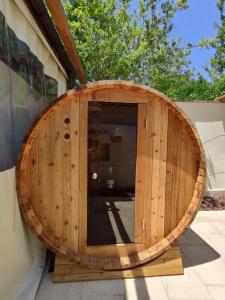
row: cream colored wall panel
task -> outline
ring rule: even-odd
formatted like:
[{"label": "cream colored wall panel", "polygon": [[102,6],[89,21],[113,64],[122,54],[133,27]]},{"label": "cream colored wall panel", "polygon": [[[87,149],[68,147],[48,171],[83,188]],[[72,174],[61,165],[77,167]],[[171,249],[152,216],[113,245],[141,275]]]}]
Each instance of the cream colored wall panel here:
[{"label": "cream colored wall panel", "polygon": [[202,141],[205,152],[206,157],[207,175],[207,191],[225,191],[225,103],[213,102],[199,102],[201,101],[193,102],[189,102],[176,102],[179,107],[184,111],[195,125]]},{"label": "cream colored wall panel", "polygon": [[[46,251],[39,241],[31,234],[23,222],[20,214],[16,195],[15,182],[15,168],[11,169],[0,173],[0,189],[1,193],[0,200],[1,205],[0,210],[0,218],[1,222],[0,231],[1,246],[0,253],[0,268],[2,276],[0,282],[0,299],[5,300],[31,300],[36,291],[44,266],[45,251]],[[30,291],[22,296],[24,290]]]}]

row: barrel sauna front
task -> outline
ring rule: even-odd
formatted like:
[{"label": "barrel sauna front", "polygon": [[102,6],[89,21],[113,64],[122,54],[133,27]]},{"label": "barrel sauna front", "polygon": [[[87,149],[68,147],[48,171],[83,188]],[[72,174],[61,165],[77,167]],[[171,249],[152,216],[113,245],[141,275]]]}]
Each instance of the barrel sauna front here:
[{"label": "barrel sauna front", "polygon": [[[24,141],[17,166],[17,189],[20,208],[24,218],[43,243],[56,254],[68,257],[90,267],[108,270],[117,269],[124,269],[140,265],[153,259],[165,252],[190,224],[194,217],[201,202],[205,179],[205,161],[201,142],[193,126],[181,110],[166,96],[148,87],[124,81],[102,81],[82,86],[78,89],[72,90],[55,100],[42,114],[32,127]],[[135,168],[128,164],[120,170],[123,175],[123,186],[132,169],[135,188],[129,203],[134,209],[131,217],[126,207],[126,222],[132,220],[132,238],[121,242],[98,244],[88,242],[88,230],[96,230],[101,217],[96,217],[92,226],[88,229],[92,212],[88,212],[88,203],[97,197],[90,197],[88,188],[89,174],[89,151],[93,151],[91,165],[108,165],[112,148],[116,149],[114,153],[125,143],[126,138],[125,133],[119,136],[117,127],[115,133],[104,145],[103,153],[99,156],[93,154],[99,143],[89,149],[89,110],[97,116],[103,111],[110,111],[96,134],[108,136],[109,129],[103,130],[101,126],[114,120],[124,124],[122,129],[135,125],[135,145],[132,149],[135,153]],[[113,197],[108,198],[98,197],[98,201],[108,199],[109,203],[104,203],[105,211],[111,223],[110,213],[117,222],[124,205],[124,189],[116,189],[122,204],[118,209],[117,203],[111,201]],[[97,189],[110,194],[116,186],[118,180],[109,179],[106,187]],[[109,235],[107,227],[100,224],[100,233],[94,231],[93,238],[98,238],[102,235]],[[132,111],[136,111],[134,122],[130,124]],[[131,151],[129,146],[127,152],[124,157],[128,159]],[[92,177],[93,182],[98,175],[93,172]],[[118,121],[123,110],[125,115]],[[125,225],[120,223],[124,232]],[[118,162],[122,160],[118,157]]]}]

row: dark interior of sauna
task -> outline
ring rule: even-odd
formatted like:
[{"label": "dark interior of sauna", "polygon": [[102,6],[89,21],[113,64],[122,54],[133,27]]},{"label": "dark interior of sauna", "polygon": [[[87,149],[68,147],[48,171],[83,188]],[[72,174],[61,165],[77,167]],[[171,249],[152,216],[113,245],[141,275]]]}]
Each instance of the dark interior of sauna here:
[{"label": "dark interior of sauna", "polygon": [[134,242],[134,223],[135,179],[136,156],[137,140],[137,104],[110,103],[93,101],[89,102],[88,113],[88,207],[87,218],[88,222],[87,245],[101,245],[125,243],[130,243]]}]

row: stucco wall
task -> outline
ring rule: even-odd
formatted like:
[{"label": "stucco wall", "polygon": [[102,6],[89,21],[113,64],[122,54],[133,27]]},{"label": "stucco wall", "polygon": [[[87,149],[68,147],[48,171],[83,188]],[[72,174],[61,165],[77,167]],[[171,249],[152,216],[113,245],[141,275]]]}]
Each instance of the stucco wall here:
[{"label": "stucco wall", "polygon": [[197,102],[176,102],[179,107],[184,111],[191,120],[196,127],[198,131],[204,147],[206,157],[207,171],[207,182],[206,191],[216,194],[225,193],[225,103],[213,102]]}]

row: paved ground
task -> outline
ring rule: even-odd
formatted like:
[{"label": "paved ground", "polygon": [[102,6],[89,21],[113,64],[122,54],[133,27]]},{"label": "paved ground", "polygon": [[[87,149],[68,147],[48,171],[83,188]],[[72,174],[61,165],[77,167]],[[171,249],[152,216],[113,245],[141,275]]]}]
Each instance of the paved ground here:
[{"label": "paved ground", "polygon": [[179,239],[178,243],[181,247],[185,270],[185,274],[180,276],[160,277],[154,277],[142,279],[135,279],[102,281],[75,283],[69,283],[53,284],[51,281],[51,273],[48,273],[43,280],[36,298],[36,300],[74,300],[78,299],[83,300],[126,300],[130,299],[151,300],[199,300],[201,299],[206,300],[210,299],[219,300],[225,300],[225,211],[200,211],[197,216],[190,229]]}]

